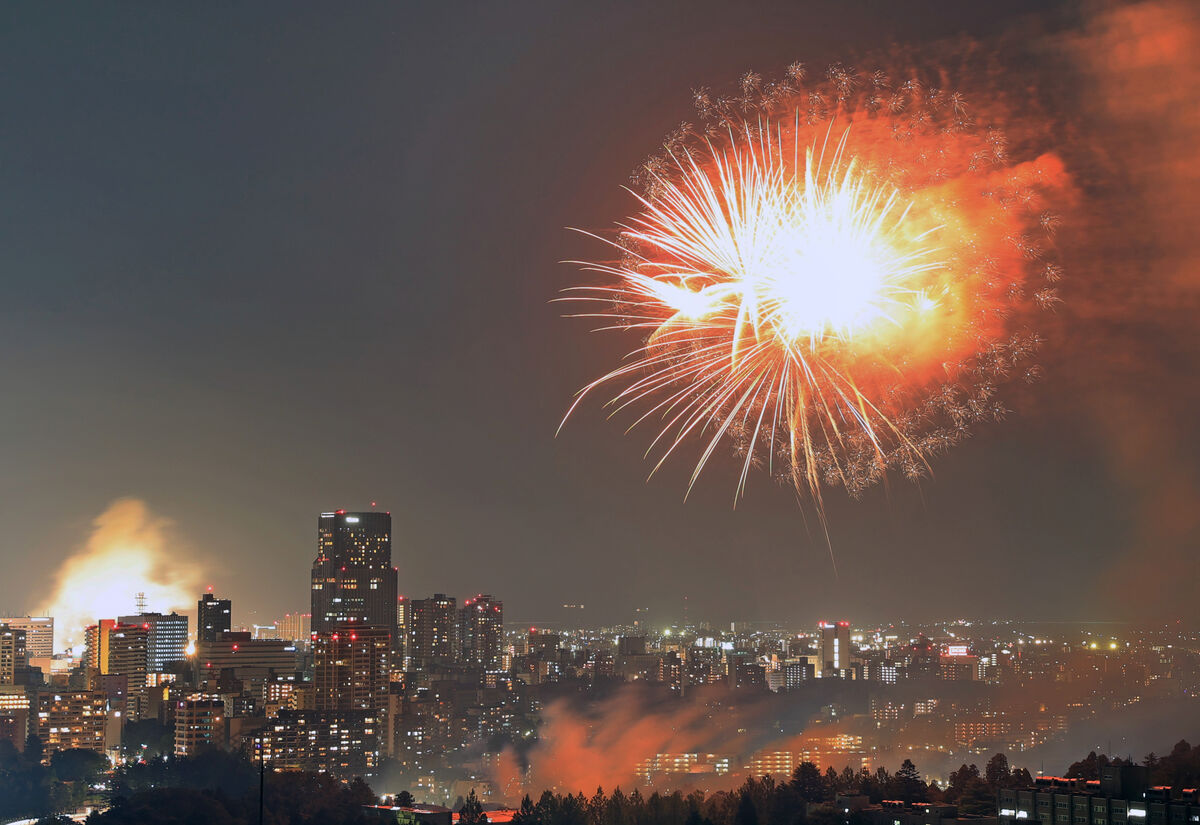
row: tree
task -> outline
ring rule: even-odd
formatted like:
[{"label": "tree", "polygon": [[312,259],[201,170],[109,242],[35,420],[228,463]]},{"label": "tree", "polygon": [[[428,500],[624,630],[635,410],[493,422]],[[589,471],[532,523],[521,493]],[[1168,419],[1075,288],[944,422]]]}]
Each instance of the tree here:
[{"label": "tree", "polygon": [[1101,768],[1109,764],[1106,756],[1098,756],[1096,752],[1092,750],[1083,760],[1073,763],[1068,769],[1065,775],[1069,778],[1079,778],[1087,780],[1094,780],[1099,778]]},{"label": "tree", "polygon": [[925,801],[925,784],[918,769],[910,759],[905,759],[894,777],[894,783],[896,794],[901,800],[908,802]]},{"label": "tree", "polygon": [[406,790],[402,790],[393,797],[393,805],[400,807],[412,807],[415,803],[415,799],[411,793]]},{"label": "tree", "polygon": [[741,796],[736,814],[734,820],[734,825],[758,825],[758,815],[751,794],[747,791],[742,791]]},{"label": "tree", "polygon": [[537,815],[534,804],[528,794],[525,794],[522,799],[518,810],[514,815],[512,821],[514,825],[539,825],[540,820]]},{"label": "tree", "polygon": [[960,768],[952,772],[949,777],[949,784],[945,796],[948,801],[955,801],[961,797],[970,782],[981,779],[978,767],[974,764],[970,765],[962,764]]},{"label": "tree", "polygon": [[40,763],[44,756],[44,746],[42,740],[38,735],[32,733],[27,736],[25,747],[24,755],[27,760],[34,763]]},{"label": "tree", "polygon": [[790,783],[793,789],[802,801],[809,803],[825,801],[826,797],[826,788],[818,767],[810,761],[805,761],[796,767]]},{"label": "tree", "polygon": [[1008,786],[1011,776],[1011,770],[1006,756],[1002,753],[996,753],[988,762],[985,768],[984,777],[988,785],[994,790]]},{"label": "tree", "polygon": [[108,767],[108,762],[102,754],[91,750],[81,749],[67,749],[53,753],[50,759],[51,771],[57,780],[65,782],[91,782]]},{"label": "tree", "polygon": [[487,822],[487,819],[483,812],[482,805],[477,796],[474,788],[472,788],[459,812],[460,815],[459,820],[460,825],[480,825]]},{"label": "tree", "polygon": [[996,812],[996,797],[992,790],[984,780],[975,776],[968,781],[958,802],[959,815],[986,816],[994,816]]},{"label": "tree", "polygon": [[824,782],[826,789],[825,799],[834,799],[838,791],[838,785],[839,781],[838,774],[834,768],[831,766],[826,769],[824,776]]}]

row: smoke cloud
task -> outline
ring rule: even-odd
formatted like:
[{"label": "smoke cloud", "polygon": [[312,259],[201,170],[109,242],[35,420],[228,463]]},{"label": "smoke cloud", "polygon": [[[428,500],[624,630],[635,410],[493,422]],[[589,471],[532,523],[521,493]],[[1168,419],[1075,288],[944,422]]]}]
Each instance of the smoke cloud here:
[{"label": "smoke cloud", "polygon": [[1108,457],[1113,473],[1124,485],[1135,513],[1125,557],[1103,572],[1100,581],[1109,604],[1130,604],[1129,593],[1155,593],[1153,619],[1196,617],[1191,585],[1200,573],[1200,507],[1200,446],[1196,438],[1195,411],[1200,403],[1200,341],[1194,328],[1200,313],[1200,144],[1200,9],[1193,3],[1157,1],[1107,7],[1066,40],[1066,49],[1078,71],[1079,106],[1075,126],[1091,152],[1086,169],[1090,181],[1089,208],[1074,241],[1083,300],[1069,301],[1073,359],[1062,373],[1077,376],[1077,390],[1100,441],[1110,446]]},{"label": "smoke cloud", "polygon": [[98,620],[136,612],[136,594],[144,592],[148,610],[166,612],[191,606],[200,585],[200,571],[193,557],[177,552],[178,546],[170,537],[172,521],[154,514],[143,500],[124,497],[113,502],[93,522],[92,532],[81,548],[66,559],[55,574],[53,591],[42,603],[46,615],[53,616],[56,624],[55,645],[57,650],[83,646],[84,628]]}]

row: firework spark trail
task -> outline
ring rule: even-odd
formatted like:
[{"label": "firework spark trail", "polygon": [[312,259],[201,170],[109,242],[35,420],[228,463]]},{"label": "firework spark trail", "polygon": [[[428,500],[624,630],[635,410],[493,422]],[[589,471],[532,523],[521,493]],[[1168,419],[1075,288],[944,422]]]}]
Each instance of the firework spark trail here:
[{"label": "firework spark trail", "polygon": [[928,470],[928,458],[967,436],[971,422],[1003,416],[994,391],[1036,348],[1039,339],[1013,321],[1030,302],[1028,284],[1038,268],[1048,282],[1030,296],[1039,306],[1054,306],[1060,267],[1045,258],[1057,218],[1045,211],[1046,193],[1062,171],[1052,156],[1011,165],[1002,133],[973,128],[964,99],[909,80],[894,88],[881,71],[865,77],[835,66],[824,83],[801,89],[802,72],[790,70],[786,81],[766,88],[757,76],[744,77],[740,102],[696,94],[710,121],[703,130],[683,128],[668,138],[665,151],[647,161],[636,197],[640,209],[609,243],[621,251],[619,261],[580,264],[606,278],[605,283],[571,288],[564,299],[592,307],[580,316],[606,319],[604,327],[642,333],[644,341],[620,366],[584,387],[566,415],[598,388],[620,385],[607,405],[612,415],[645,404],[629,428],[658,421],[648,452],[655,472],[683,446],[697,441],[700,453],[689,480],[689,491],[723,441],[742,457],[734,501],[744,493],[751,469],[757,466],[809,493],[820,509],[822,486],[839,484],[856,494],[894,468],[916,480]]}]

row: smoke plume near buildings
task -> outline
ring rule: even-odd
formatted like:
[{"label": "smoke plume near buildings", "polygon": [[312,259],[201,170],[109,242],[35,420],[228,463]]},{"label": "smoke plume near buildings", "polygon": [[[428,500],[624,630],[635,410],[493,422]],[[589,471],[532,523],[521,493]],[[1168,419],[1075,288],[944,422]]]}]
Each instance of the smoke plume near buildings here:
[{"label": "smoke plume near buildings", "polygon": [[64,561],[55,574],[52,592],[36,603],[36,612],[55,617],[57,650],[82,646],[84,629],[98,620],[136,612],[137,594],[144,593],[148,610],[164,612],[191,607],[200,586],[200,571],[191,555],[172,551],[177,545],[171,534],[172,521],[154,514],[143,500],[124,497],[114,501],[92,521],[92,531],[81,547]]}]

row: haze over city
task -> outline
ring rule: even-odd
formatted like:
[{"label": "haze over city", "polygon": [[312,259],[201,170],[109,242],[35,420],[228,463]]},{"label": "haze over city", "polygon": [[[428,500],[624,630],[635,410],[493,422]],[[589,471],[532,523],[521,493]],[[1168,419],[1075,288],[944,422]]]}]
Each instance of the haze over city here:
[{"label": "haze over city", "polygon": [[0,307],[3,470],[0,474],[0,824],[174,822],[186,812],[221,823],[390,821],[410,825],[1128,825],[1200,822],[1200,608],[1200,336],[1200,12],[1184,0],[970,3],[689,2],[384,3],[47,7],[22,3],[0,11],[0,266],[9,286]]}]

